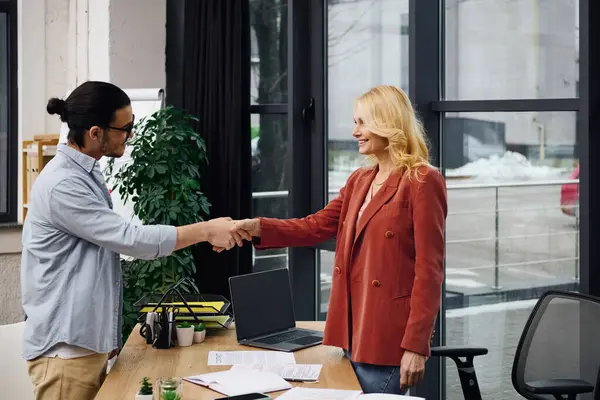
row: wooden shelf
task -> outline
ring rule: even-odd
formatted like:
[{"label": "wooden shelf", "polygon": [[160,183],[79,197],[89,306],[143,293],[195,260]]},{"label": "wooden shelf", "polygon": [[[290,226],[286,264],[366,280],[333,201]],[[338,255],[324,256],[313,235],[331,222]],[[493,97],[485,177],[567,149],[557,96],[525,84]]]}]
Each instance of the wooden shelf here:
[{"label": "wooden shelf", "polygon": [[[43,156],[46,157],[52,157],[56,155],[57,146],[45,146],[42,150]],[[22,151],[28,154],[33,154],[37,155],[38,153],[38,149],[36,148],[27,148]]]},{"label": "wooden shelf", "polygon": [[33,140],[29,140],[23,141],[22,154],[22,165],[23,171],[22,178],[23,190],[23,220],[27,217],[28,203],[32,186],[39,174],[45,166],[56,154],[59,139],[59,135],[35,135]]}]

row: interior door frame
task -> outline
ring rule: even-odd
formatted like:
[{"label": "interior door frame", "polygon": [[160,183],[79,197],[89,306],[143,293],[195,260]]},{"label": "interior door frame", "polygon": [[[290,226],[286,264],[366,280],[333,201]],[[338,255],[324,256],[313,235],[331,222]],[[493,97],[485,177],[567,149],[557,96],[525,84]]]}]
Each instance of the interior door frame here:
[{"label": "interior door frame", "polygon": [[17,0],[0,1],[0,13],[6,14],[7,18],[7,27],[8,41],[7,45],[8,67],[8,95],[7,114],[8,118],[7,145],[7,208],[6,212],[0,213],[0,223],[17,223],[18,215],[18,159],[19,155],[18,130],[18,80],[17,76],[18,72],[18,37]]},{"label": "interior door frame", "polygon": [[[431,162],[435,166],[441,169],[441,173],[445,176],[443,157],[442,114],[433,110],[432,105],[443,98],[444,78],[444,49],[442,36],[444,32],[444,19],[445,0],[409,0],[409,96],[413,102],[415,109],[423,124],[426,135],[429,142]],[[433,357],[427,361],[424,378],[410,394],[429,399],[445,399],[446,394],[445,371],[445,359]],[[445,345],[446,288],[444,279],[442,284],[441,305],[435,325],[432,346]]]},{"label": "interior door frame", "polygon": [[[323,208],[323,190],[326,184],[326,178],[324,174],[326,151],[326,139],[324,135],[325,107],[325,95],[323,62],[326,42],[323,9],[324,0],[288,0],[288,149],[289,159],[288,168],[290,187],[288,202],[289,217],[304,217]],[[289,248],[289,268],[294,300],[296,320],[317,320],[319,308],[319,288],[318,253],[316,247]]]}]

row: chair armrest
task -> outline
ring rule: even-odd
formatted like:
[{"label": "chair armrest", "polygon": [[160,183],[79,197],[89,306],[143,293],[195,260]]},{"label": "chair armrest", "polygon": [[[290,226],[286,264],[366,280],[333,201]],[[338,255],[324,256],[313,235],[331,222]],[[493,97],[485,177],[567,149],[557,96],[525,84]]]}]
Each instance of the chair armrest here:
[{"label": "chair armrest", "polygon": [[488,353],[488,349],[480,347],[456,346],[439,346],[431,348],[431,356],[444,357],[450,358],[456,365],[463,393],[465,399],[474,400],[482,400],[481,394],[476,374],[476,369],[474,365],[474,356],[484,355]]},{"label": "chair armrest", "polygon": [[431,355],[441,357],[448,357],[452,358],[457,357],[473,357],[482,355],[486,355],[488,352],[488,348],[478,347],[449,346],[440,346],[436,347],[431,347]]},{"label": "chair armrest", "polygon": [[525,384],[526,390],[534,394],[559,395],[573,395],[585,393],[592,393],[595,386],[586,381],[578,379],[549,379],[547,380],[542,380],[527,382]]}]

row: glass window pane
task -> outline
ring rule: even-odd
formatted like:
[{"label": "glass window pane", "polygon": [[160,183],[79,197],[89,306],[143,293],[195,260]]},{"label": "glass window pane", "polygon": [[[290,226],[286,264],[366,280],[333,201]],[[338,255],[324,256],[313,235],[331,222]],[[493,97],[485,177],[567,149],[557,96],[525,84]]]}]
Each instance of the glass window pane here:
[{"label": "glass window pane", "polygon": [[[409,0],[327,0],[327,25],[328,53],[327,57],[328,79],[327,133],[328,137],[328,182],[329,200],[334,198],[351,173],[362,165],[363,158],[359,155],[356,140],[352,137],[353,123],[353,102],[356,97],[378,84],[392,84],[408,91],[409,20],[408,16]],[[331,282],[331,252],[321,251],[321,308],[326,309],[329,298],[329,286]]]},{"label": "glass window pane", "polygon": [[325,315],[328,310],[333,275],[333,271],[335,252],[324,250],[320,250],[319,258],[320,262],[320,309],[320,315]]},{"label": "glass window pane", "polygon": [[8,119],[9,104],[8,85],[8,25],[7,14],[0,12],[0,214],[8,212],[8,136],[9,132]]},{"label": "glass window pane", "polygon": [[[552,287],[576,290],[579,278],[579,259],[578,184],[569,184],[577,176],[577,112],[523,112],[519,113],[447,113],[444,118],[444,153],[449,205],[446,234],[446,344],[451,345],[469,345],[489,347],[488,355],[476,358],[483,398],[519,398],[512,386],[510,371],[517,344],[526,321],[540,293]],[[446,364],[447,399],[456,400],[463,398],[456,368],[449,360]]]},{"label": "glass window pane", "polygon": [[577,96],[579,47],[578,30],[578,0],[555,0],[549,1],[531,0],[445,0],[445,99],[565,98]]},{"label": "glass window pane", "polygon": [[377,84],[394,84],[408,92],[408,0],[360,0],[356,1],[328,0],[327,27],[328,53],[327,57],[328,77],[328,132],[330,145],[337,147],[343,146],[353,141],[351,136],[353,104],[355,98]]},{"label": "glass window pane", "polygon": [[287,0],[249,0],[250,8],[251,42],[251,104],[287,103],[287,55]]},{"label": "glass window pane", "polygon": [[[288,178],[286,174],[288,129],[287,122],[287,115],[252,114],[251,117],[252,177],[253,203],[252,216],[283,218],[288,217]],[[276,249],[274,250],[254,250],[254,267],[255,271],[278,268],[287,266],[287,249]]]}]

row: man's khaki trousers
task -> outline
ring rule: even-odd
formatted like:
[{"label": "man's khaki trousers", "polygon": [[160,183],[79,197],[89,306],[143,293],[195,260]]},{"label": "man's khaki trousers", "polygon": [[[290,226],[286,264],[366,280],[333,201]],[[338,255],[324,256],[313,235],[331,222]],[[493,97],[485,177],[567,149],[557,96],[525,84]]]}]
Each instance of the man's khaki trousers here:
[{"label": "man's khaki trousers", "polygon": [[108,358],[109,354],[95,354],[87,356],[71,359],[40,357],[28,362],[28,370],[34,386],[35,395],[37,400],[93,400],[105,378]]}]

